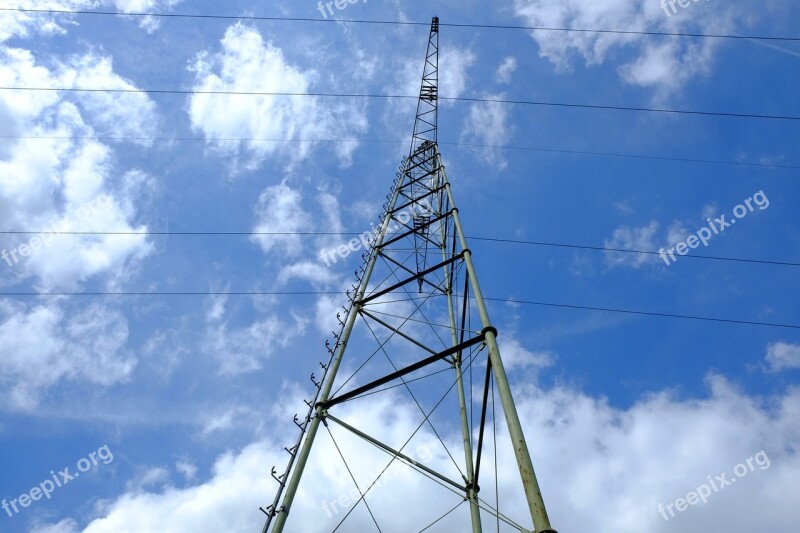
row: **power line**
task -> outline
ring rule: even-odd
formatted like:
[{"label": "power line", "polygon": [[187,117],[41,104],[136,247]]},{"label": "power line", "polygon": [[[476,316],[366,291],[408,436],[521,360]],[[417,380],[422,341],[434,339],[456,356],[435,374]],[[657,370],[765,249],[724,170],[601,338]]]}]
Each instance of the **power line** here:
[{"label": "power line", "polygon": [[741,162],[721,160],[690,158],[649,155],[623,153],[617,152],[606,152],[579,150],[543,148],[539,147],[530,147],[511,145],[494,145],[463,143],[452,143],[440,142],[441,145],[451,145],[463,147],[470,147],[512,150],[533,151],[548,153],[612,157],[682,162],[754,167],[773,168],[800,169],[800,165],[789,165]]},{"label": "power line", "polygon": [[[151,231],[145,232],[129,231],[105,232],[97,231],[32,231],[0,230],[0,235],[40,235],[44,233],[51,235],[98,236],[245,236],[334,236],[351,237],[361,235],[368,232],[280,232],[240,231]],[[511,239],[467,236],[467,240],[498,243],[528,245],[543,247],[551,247],[594,251],[613,252],[657,256],[661,256],[660,252],[655,251],[610,247]],[[694,259],[785,266],[800,267],[800,263],[796,262],[700,255],[687,255],[682,257]]]},{"label": "power line", "polygon": [[[171,291],[167,292],[145,291],[120,291],[118,292],[0,292],[0,297],[44,297],[89,296],[93,297],[110,296],[305,296],[328,295],[346,295],[343,291],[287,291],[283,292],[263,291]],[[669,318],[702,321],[781,328],[800,329],[800,325],[730,319],[715,317],[655,312],[627,309],[589,306],[525,300],[484,297],[484,300],[505,303],[583,310],[611,313],[618,313],[663,318]]]},{"label": "power line", "polygon": [[[213,95],[236,96],[275,96],[378,99],[418,99],[418,95],[401,95],[366,93],[287,92],[279,91],[223,91],[168,89],[145,89],[45,87],[16,87],[2,86],[0,90],[13,91],[28,91],[108,93],[158,94],[181,95]],[[490,103],[582,109],[640,112],[702,116],[710,116],[775,120],[800,120],[800,116],[788,115],[771,115],[752,113],[716,112],[709,111],[626,106],[521,100],[466,97],[440,97],[439,100],[459,102],[480,103]]]},{"label": "power line", "polygon": [[[209,142],[269,142],[292,143],[347,143],[382,144],[407,144],[409,140],[393,140],[348,138],[340,139],[293,139],[261,138],[216,138],[194,137],[168,137],[148,136],[126,137],[91,136],[69,136],[65,135],[53,136],[0,135],[0,139],[43,140],[74,140],[122,141]],[[745,162],[737,161],[676,157],[616,152],[607,152],[508,145],[499,145],[440,141],[438,144],[447,146],[509,150],[531,151],[549,153],[610,157],[711,164],[765,168],[800,169],[800,165]]]},{"label": "power line", "polygon": [[[532,245],[544,247],[553,247],[596,251],[628,253],[645,255],[660,256],[660,252],[634,249],[593,246],[533,241],[478,237],[468,237],[469,240],[492,242],[517,244]],[[800,267],[800,263],[795,262],[764,260],[741,258],[735,258],[719,256],[695,255],[687,255],[682,257],[704,260],[710,260],[775,265]]]},{"label": "power line", "polygon": [[[430,22],[351,19],[324,19],[305,17],[284,17],[272,16],[201,14],[177,13],[118,12],[102,11],[11,8],[0,8],[0,11],[12,11],[28,13],[113,16],[219,20],[240,20],[286,22],[332,23],[409,26],[430,26]],[[441,27],[480,29],[568,32],[672,37],[778,41],[800,41],[800,37],[782,36],[745,35],[702,33],[651,31],[561,27],[464,23],[449,23],[439,22]]]},{"label": "power line", "polygon": [[489,298],[484,298],[485,300],[506,303],[574,309],[648,316],[695,320],[746,325],[753,325],[785,328],[800,329],[800,325],[772,323],[701,316],[674,314],[625,309],[586,306],[545,302],[508,299]]}]

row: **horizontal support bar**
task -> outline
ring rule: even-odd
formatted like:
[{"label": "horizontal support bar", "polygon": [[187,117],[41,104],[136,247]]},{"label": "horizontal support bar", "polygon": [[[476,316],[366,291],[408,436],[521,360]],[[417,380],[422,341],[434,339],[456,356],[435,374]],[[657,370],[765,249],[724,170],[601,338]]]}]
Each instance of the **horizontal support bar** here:
[{"label": "horizontal support bar", "polygon": [[464,254],[463,250],[462,252],[436,265],[418,273],[383,290],[379,292],[372,294],[368,297],[361,300],[359,303],[363,305],[383,295],[393,291],[407,284],[448,265],[462,258]]},{"label": "horizontal support bar", "polygon": [[381,250],[390,245],[419,231],[419,229],[425,228],[430,226],[441,220],[450,216],[453,212],[453,209],[431,220],[427,223],[419,226],[387,241],[381,244],[380,248]]},{"label": "horizontal support bar", "polygon": [[408,202],[396,208],[389,213],[394,216],[394,213],[402,211],[412,205],[416,203],[420,203],[420,199],[421,200],[439,192],[447,186],[441,186],[431,190],[425,194],[416,198],[412,199]]},{"label": "horizontal support bar", "polygon": [[450,348],[390,374],[384,377],[324,402],[320,402],[316,405],[326,410],[334,405],[345,402],[362,394],[429,365],[443,359],[448,356],[463,350],[484,341],[485,335],[485,330],[481,334],[460,344]]}]

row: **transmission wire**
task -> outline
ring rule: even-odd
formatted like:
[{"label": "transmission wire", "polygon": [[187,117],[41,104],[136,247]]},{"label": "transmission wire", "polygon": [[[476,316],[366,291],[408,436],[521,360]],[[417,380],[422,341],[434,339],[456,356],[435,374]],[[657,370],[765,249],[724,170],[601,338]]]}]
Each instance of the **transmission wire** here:
[{"label": "transmission wire", "polygon": [[[348,19],[241,15],[201,14],[177,13],[93,11],[85,10],[38,9],[24,8],[0,8],[0,11],[14,11],[24,13],[119,16],[128,17],[144,17],[186,19],[268,21],[279,22],[299,22],[382,25],[413,26],[429,27],[431,22],[413,21]],[[800,37],[784,36],[746,35],[655,31],[606,29],[539,26],[463,23],[453,23],[439,22],[440,27],[484,29],[566,32],[632,35],[743,40],[790,41],[800,41]]]}]

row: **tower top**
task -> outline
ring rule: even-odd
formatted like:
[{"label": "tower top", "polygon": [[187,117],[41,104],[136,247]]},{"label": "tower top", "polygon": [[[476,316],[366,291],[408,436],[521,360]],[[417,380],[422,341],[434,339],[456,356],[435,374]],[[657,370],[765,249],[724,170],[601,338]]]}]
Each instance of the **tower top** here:
[{"label": "tower top", "polygon": [[438,64],[439,40],[439,17],[433,17],[431,25],[427,50],[418,102],[411,147],[409,155],[413,154],[421,145],[427,141],[438,143],[438,96],[439,68]]}]

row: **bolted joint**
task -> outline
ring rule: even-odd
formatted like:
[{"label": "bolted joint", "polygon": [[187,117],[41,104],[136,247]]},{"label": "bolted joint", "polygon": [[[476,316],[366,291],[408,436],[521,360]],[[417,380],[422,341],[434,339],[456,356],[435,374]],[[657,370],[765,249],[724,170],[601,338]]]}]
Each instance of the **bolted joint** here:
[{"label": "bolted joint", "polygon": [[498,335],[497,329],[492,326],[487,326],[481,331],[481,335],[485,338],[486,334],[490,331],[496,339]]}]

